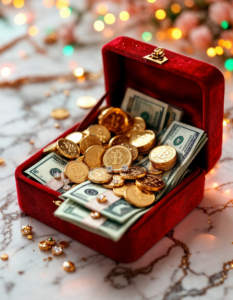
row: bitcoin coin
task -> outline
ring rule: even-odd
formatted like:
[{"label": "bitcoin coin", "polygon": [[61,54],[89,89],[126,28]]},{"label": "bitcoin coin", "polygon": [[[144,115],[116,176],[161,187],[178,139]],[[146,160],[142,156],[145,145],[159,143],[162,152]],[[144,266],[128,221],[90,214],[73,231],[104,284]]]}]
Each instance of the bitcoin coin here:
[{"label": "bitcoin coin", "polygon": [[104,126],[108,128],[109,130],[110,131],[115,133],[118,134],[122,133],[128,125],[129,121],[128,115],[122,110],[119,108],[111,108],[106,110],[101,114],[101,118],[99,118],[99,124]]},{"label": "bitcoin coin", "polygon": [[131,186],[130,186],[125,190],[124,195],[125,200],[132,205],[136,206],[137,207],[145,207],[149,206],[154,203],[155,199],[155,197],[154,193],[148,191],[144,191],[140,190],[137,186],[133,185]]},{"label": "bitcoin coin", "polygon": [[57,148],[57,142],[55,142],[51,144],[43,149],[44,154],[45,153],[48,153],[56,150]]},{"label": "bitcoin coin", "polygon": [[146,177],[147,172],[146,168],[137,166],[131,166],[133,167],[129,167],[129,169],[127,171],[123,172],[120,173],[120,176],[125,179],[129,179],[130,180],[144,177],[145,175]]},{"label": "bitcoin coin", "polygon": [[92,146],[97,145],[103,146],[102,145],[102,143],[98,137],[94,135],[87,135],[89,136],[85,136],[80,142],[80,149],[82,154],[84,154],[86,150]]},{"label": "bitcoin coin", "polygon": [[80,150],[78,146],[73,142],[64,138],[62,138],[57,141],[57,148],[60,153],[61,154],[66,157],[69,158],[75,158],[79,157],[80,153]]},{"label": "bitcoin coin", "polygon": [[88,175],[88,180],[95,183],[102,184],[111,181],[112,177],[112,175],[108,173],[107,172],[106,168],[97,168],[90,171]]},{"label": "bitcoin coin", "polygon": [[98,137],[103,144],[108,143],[111,137],[111,135],[109,131],[106,127],[101,125],[96,124],[91,126],[88,129],[89,135],[94,135]]},{"label": "bitcoin coin", "polygon": [[128,132],[124,133],[129,139],[130,141],[131,137],[132,137],[138,133],[140,131],[126,131]]},{"label": "bitcoin coin", "polygon": [[124,135],[117,135],[111,139],[109,143],[110,148],[111,147],[117,145],[121,145],[123,143],[128,143],[129,139],[129,138]]},{"label": "bitcoin coin", "polygon": [[97,102],[97,101],[94,97],[88,96],[81,96],[83,97],[79,97],[76,102],[76,105],[79,107],[87,109],[92,108]]},{"label": "bitcoin coin", "polygon": [[123,185],[125,181],[125,179],[124,179],[119,175],[113,175],[112,180],[110,182],[103,184],[103,187],[110,189],[113,189],[114,187],[118,187]]},{"label": "bitcoin coin", "polygon": [[150,174],[155,175],[159,175],[163,173],[165,171],[161,170],[155,168],[151,165],[148,169],[147,173],[148,172]]},{"label": "bitcoin coin", "polygon": [[156,191],[162,190],[164,188],[165,184],[162,178],[158,176],[150,174],[148,174],[144,177],[139,179],[137,179],[135,183],[136,183],[137,187],[138,187],[143,190]]},{"label": "bitcoin coin", "polygon": [[97,168],[103,166],[103,156],[105,152],[105,148],[101,146],[97,145],[95,145],[90,147],[86,150],[86,151],[84,155],[84,162],[91,168]]},{"label": "bitcoin coin", "polygon": [[138,149],[134,146],[128,143],[122,143],[121,145],[125,147],[130,150],[132,157],[132,161],[135,161],[137,159],[138,155]]},{"label": "bitcoin coin", "polygon": [[81,162],[76,161],[72,161],[67,164],[64,171],[65,175],[69,178],[70,181],[76,183],[80,183],[86,181],[88,177],[89,169],[87,165]]},{"label": "bitcoin coin", "polygon": [[83,136],[84,135],[80,132],[74,132],[72,133],[71,133],[65,137],[67,139],[75,143],[76,144],[78,144],[81,140]]},{"label": "bitcoin coin", "polygon": [[143,118],[139,117],[135,117],[130,120],[130,130],[127,132],[134,132],[132,131],[136,132],[135,131],[139,132],[140,131],[144,131],[146,128],[146,124]]},{"label": "bitcoin coin", "polygon": [[130,165],[132,161],[132,156],[130,150],[123,146],[117,145],[119,146],[114,146],[107,150],[105,154],[104,155],[103,162],[105,166],[105,167],[112,166],[113,170],[113,172],[117,172],[116,173],[120,172],[123,165],[130,166]]},{"label": "bitcoin coin", "polygon": [[146,148],[147,149],[146,147],[151,147],[156,139],[155,134],[153,131],[149,130],[145,130],[145,131],[138,132],[137,134],[132,136],[130,139],[129,143],[138,148],[138,150],[142,150]]},{"label": "bitcoin coin", "polygon": [[82,162],[84,161],[84,155],[79,157],[75,160],[77,161]]},{"label": "bitcoin coin", "polygon": [[64,119],[68,117],[69,117],[70,114],[68,110],[63,108],[57,108],[59,109],[54,109],[51,113],[51,117],[55,119]]},{"label": "bitcoin coin", "polygon": [[176,150],[174,147],[167,145],[160,145],[162,146],[155,147],[150,153],[149,158],[152,163],[164,166],[171,165],[177,160],[177,155]]},{"label": "bitcoin coin", "polygon": [[83,133],[82,131],[83,137],[89,135],[89,132],[87,128],[85,131],[84,129]]},{"label": "bitcoin coin", "polygon": [[115,187],[113,188],[113,192],[117,197],[124,198],[124,193],[127,188],[132,185],[136,185],[135,184],[134,182],[127,181],[129,182],[125,182],[124,185],[123,185],[119,187]]}]

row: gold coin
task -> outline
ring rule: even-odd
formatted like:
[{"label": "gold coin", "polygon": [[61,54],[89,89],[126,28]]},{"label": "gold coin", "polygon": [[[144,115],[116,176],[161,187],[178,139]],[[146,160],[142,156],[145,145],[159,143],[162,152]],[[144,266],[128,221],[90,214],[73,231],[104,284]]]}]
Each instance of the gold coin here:
[{"label": "gold coin", "polygon": [[113,189],[114,187],[118,187],[123,185],[125,181],[125,179],[124,179],[119,175],[113,175],[112,180],[110,182],[103,184],[103,187],[110,189]]},{"label": "gold coin", "polygon": [[102,184],[111,181],[112,177],[112,175],[108,173],[106,168],[97,168],[92,170],[91,170],[88,175],[88,180],[95,183]]},{"label": "gold coin", "polygon": [[84,155],[84,162],[91,168],[97,168],[103,166],[103,156],[105,152],[105,148],[99,145],[96,145],[89,147],[86,151]]},{"label": "gold coin", "polygon": [[161,170],[155,168],[151,165],[148,169],[148,173],[154,175],[158,175],[163,173],[165,171]]},{"label": "gold coin", "polygon": [[145,130],[145,131],[138,132],[137,134],[132,136],[130,139],[129,143],[138,148],[139,149],[143,149],[143,147],[150,146],[155,140],[156,139],[155,134],[153,131],[149,130]]},{"label": "gold coin", "polygon": [[80,142],[80,149],[82,154],[84,154],[86,150],[92,146],[97,145],[103,146],[102,145],[102,143],[98,137],[94,135],[89,135],[82,138],[82,140]]},{"label": "gold coin", "polygon": [[124,133],[130,140],[131,138],[132,137],[138,133],[140,131],[128,131]]},{"label": "gold coin", "polygon": [[117,145],[119,146],[113,146],[112,148],[108,149],[104,155],[103,160],[105,167],[112,166],[113,170],[113,172],[115,172],[117,173],[121,171],[123,165],[130,166],[132,161],[132,156],[130,150],[123,146]]},{"label": "gold coin", "polygon": [[155,197],[154,193],[140,190],[137,186],[133,185],[131,186],[130,186],[125,190],[124,195],[125,200],[131,204],[137,207],[145,207],[149,206],[154,203],[155,199]]},{"label": "gold coin", "polygon": [[71,133],[64,138],[67,139],[75,143],[76,144],[78,144],[81,140],[83,136],[83,133],[81,132],[75,132]]},{"label": "gold coin", "polygon": [[63,269],[68,272],[73,272],[75,270],[75,266],[74,263],[73,263],[69,261],[65,261],[63,264]]},{"label": "gold coin", "polygon": [[87,180],[89,171],[89,169],[87,165],[81,162],[75,161],[71,161],[73,162],[69,162],[65,167],[64,174],[68,177],[71,182],[77,183],[81,183]]},{"label": "gold coin", "polygon": [[80,150],[78,146],[73,142],[64,138],[62,138],[57,141],[57,148],[62,155],[68,158],[75,158],[79,157],[80,153]]},{"label": "gold coin", "polygon": [[76,102],[76,105],[79,107],[87,109],[91,108],[96,105],[97,101],[98,100],[91,96],[82,96],[78,98]]},{"label": "gold coin", "polygon": [[144,177],[136,180],[136,184],[140,189],[152,191],[158,191],[163,189],[165,185],[165,184],[162,178],[158,176],[150,174],[148,174]]},{"label": "gold coin", "polygon": [[43,251],[46,251],[50,249],[51,247],[51,245],[45,240],[41,240],[38,244],[39,249]]},{"label": "gold coin", "polygon": [[68,110],[63,108],[57,108],[59,109],[54,109],[51,113],[51,117],[55,119],[64,119],[68,117],[69,117],[70,114]]},{"label": "gold coin", "polygon": [[173,163],[176,159],[177,155],[176,150],[174,147],[167,145],[162,145],[154,148],[150,153],[149,158],[152,163],[157,164],[168,165]]},{"label": "gold coin", "polygon": [[85,136],[89,135],[89,130],[87,129],[82,132],[83,136]]},{"label": "gold coin", "polygon": [[120,173],[120,176],[125,179],[129,179],[130,180],[144,177],[145,175],[146,177],[147,172],[146,168],[138,166],[131,166],[133,167],[129,167],[129,169],[127,171],[123,172]]},{"label": "gold coin", "polygon": [[69,246],[69,242],[65,241],[60,241],[59,243],[59,247],[64,248],[68,247]]},{"label": "gold coin", "polygon": [[127,188],[132,185],[136,185],[135,184],[134,182],[128,182],[123,185],[119,187],[114,187],[113,190],[114,195],[118,196],[116,197],[124,198],[124,193]]},{"label": "gold coin", "polygon": [[33,238],[33,236],[32,235],[28,235],[27,238],[28,240],[32,240]]},{"label": "gold coin", "polygon": [[2,254],[1,257],[2,260],[8,260],[8,255],[6,254]]},{"label": "gold coin", "polygon": [[99,124],[104,126],[108,128],[110,131],[115,133],[118,134],[122,133],[128,125],[129,121],[128,115],[122,110],[119,108],[111,108],[106,111],[106,109],[104,115],[102,112],[102,118],[99,118]]},{"label": "gold coin", "polygon": [[132,157],[132,161],[135,161],[137,159],[138,155],[138,149],[134,146],[128,143],[122,143],[121,145],[125,147],[130,150]]},{"label": "gold coin", "polygon": [[76,161],[83,162],[84,160],[84,156],[81,156],[77,158]]},{"label": "gold coin", "polygon": [[111,139],[109,143],[110,148],[111,147],[117,145],[121,145],[123,143],[128,143],[129,139],[129,138],[124,135],[117,135]]},{"label": "gold coin", "polygon": [[51,144],[44,148],[43,151],[44,153],[48,153],[56,150],[57,148],[57,142],[55,142]]},{"label": "gold coin", "polygon": [[101,125],[96,124],[91,126],[88,129],[89,135],[94,135],[98,137],[102,143],[108,143],[111,137],[111,133],[109,131],[106,127]]},{"label": "gold coin", "polygon": [[138,131],[136,132],[143,131],[146,129],[146,124],[143,118],[139,117],[135,117],[130,120],[130,130],[127,132],[133,132]]}]

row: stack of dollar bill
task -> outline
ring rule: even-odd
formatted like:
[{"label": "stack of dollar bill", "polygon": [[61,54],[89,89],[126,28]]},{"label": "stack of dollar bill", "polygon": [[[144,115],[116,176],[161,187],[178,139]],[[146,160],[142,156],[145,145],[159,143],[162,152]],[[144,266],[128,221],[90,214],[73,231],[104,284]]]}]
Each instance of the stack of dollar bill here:
[{"label": "stack of dollar bill", "polygon": [[[86,206],[88,202],[95,198],[100,194],[108,190],[99,185],[86,181],[60,196],[61,199],[65,200],[61,206],[56,210],[55,215],[60,218],[99,235],[113,240],[114,241],[118,241],[126,231],[137,219],[148,211],[152,207],[146,208],[139,208],[131,206],[125,199],[120,199],[100,212],[105,219],[105,220],[98,228],[94,228],[81,221],[90,214],[90,210]],[[163,173],[162,177],[165,183],[165,188],[159,192],[156,192],[156,201],[153,205],[171,191],[175,187],[191,172],[188,167],[207,141],[207,136],[203,130],[187,125],[177,121],[173,121],[166,131],[162,136],[158,145],[169,145],[176,148],[178,160],[174,168]],[[143,160],[135,164],[149,169],[150,163],[149,156],[146,156]]]}]

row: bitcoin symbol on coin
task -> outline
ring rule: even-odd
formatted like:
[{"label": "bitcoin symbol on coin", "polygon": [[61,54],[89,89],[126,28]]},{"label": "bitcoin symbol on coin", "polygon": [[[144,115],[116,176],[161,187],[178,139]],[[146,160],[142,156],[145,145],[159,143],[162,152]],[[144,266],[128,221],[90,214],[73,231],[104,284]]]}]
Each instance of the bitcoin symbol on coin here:
[{"label": "bitcoin symbol on coin", "polygon": [[161,159],[165,159],[169,154],[169,151],[167,149],[163,150],[163,151],[159,153],[157,157]]},{"label": "bitcoin symbol on coin", "polygon": [[84,176],[86,175],[82,172],[82,169],[79,165],[78,167],[76,166],[77,167],[72,167],[73,172],[74,170],[75,175],[74,176],[78,179],[79,179]]},{"label": "bitcoin symbol on coin", "polygon": [[122,153],[118,150],[117,150],[114,152],[111,153],[114,155],[113,162],[113,164],[121,164],[123,161],[123,153]]},{"label": "bitcoin symbol on coin", "polygon": [[119,125],[120,117],[121,116],[112,115],[111,119],[111,123],[110,126],[114,128],[117,128],[120,124]]}]

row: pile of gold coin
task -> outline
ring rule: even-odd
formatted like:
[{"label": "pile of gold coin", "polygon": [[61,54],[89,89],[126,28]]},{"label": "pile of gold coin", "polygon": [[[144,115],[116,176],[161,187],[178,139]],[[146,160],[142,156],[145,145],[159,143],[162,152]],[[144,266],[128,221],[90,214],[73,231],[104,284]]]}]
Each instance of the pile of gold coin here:
[{"label": "pile of gold coin", "polygon": [[[76,185],[88,180],[94,183],[99,184],[108,189],[112,189],[114,194],[119,197],[125,198],[129,203],[138,207],[145,207],[151,205],[155,200],[155,196],[153,192],[161,190],[165,185],[161,177],[160,177],[163,172],[175,166],[177,159],[176,151],[173,147],[167,146],[160,146],[156,147],[156,138],[155,133],[151,130],[147,130],[145,121],[140,117],[131,118],[130,115],[119,108],[111,107],[101,109],[98,118],[98,123],[90,126],[81,132],[71,132],[67,136],[44,148],[44,154],[53,151],[71,161],[65,167],[64,174],[68,181]],[[134,161],[137,160],[140,154],[140,159],[148,153],[151,162],[151,166],[148,170],[143,167],[135,166],[131,166]],[[100,204],[107,201],[107,198],[97,200]],[[63,189],[67,190],[67,183]],[[61,174],[56,174],[59,178]]]}]

